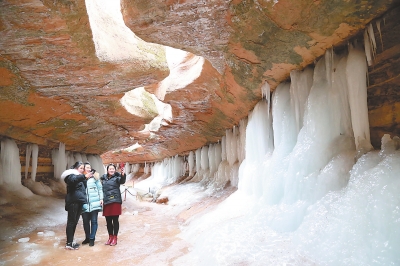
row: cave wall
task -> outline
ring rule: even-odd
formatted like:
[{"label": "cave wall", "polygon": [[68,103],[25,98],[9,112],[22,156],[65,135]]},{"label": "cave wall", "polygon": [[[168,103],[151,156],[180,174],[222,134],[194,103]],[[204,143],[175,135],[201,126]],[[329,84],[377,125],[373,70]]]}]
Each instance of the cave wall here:
[{"label": "cave wall", "polygon": [[[390,134],[391,137],[400,136],[400,33],[400,6],[391,10],[384,15],[373,22],[374,34],[377,45],[376,54],[373,64],[369,66],[368,73],[369,82],[368,89],[368,102],[371,142],[375,149],[379,149],[381,145],[381,139],[384,134]],[[377,27],[377,21],[380,25],[380,32]]]}]

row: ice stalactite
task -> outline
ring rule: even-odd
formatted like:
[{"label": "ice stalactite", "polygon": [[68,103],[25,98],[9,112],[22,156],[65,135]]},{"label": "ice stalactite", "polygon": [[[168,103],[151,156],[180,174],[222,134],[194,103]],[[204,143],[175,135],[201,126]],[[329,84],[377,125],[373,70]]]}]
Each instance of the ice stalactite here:
[{"label": "ice stalactite", "polygon": [[145,162],[144,169],[144,174],[146,174],[146,175],[150,173],[150,167],[149,163]]},{"label": "ice stalactite", "polygon": [[238,163],[241,164],[245,158],[245,154],[246,136],[247,118],[244,118],[239,121],[239,125],[238,130],[239,130],[239,134],[238,147],[237,145],[238,151]]},{"label": "ice stalactite", "polygon": [[[377,47],[374,32],[373,27],[371,23],[367,25],[364,31],[364,49],[367,60],[368,66],[372,66],[373,62],[374,59],[376,55],[376,51]],[[378,29],[379,31],[380,34],[380,25]],[[378,27],[378,22],[377,25]]]},{"label": "ice stalactite", "polygon": [[9,139],[5,139],[1,141],[1,152],[0,156],[1,162],[1,175],[0,184],[8,187],[12,190],[17,189],[21,184],[21,166],[19,158],[19,150],[14,140]]},{"label": "ice stalactite", "polygon": [[124,168],[125,166],[125,172],[128,176],[131,172],[131,165],[127,162],[126,161]]},{"label": "ice stalactite", "polygon": [[372,149],[370,142],[370,136],[368,115],[367,96],[367,84],[366,79],[368,68],[365,59],[364,53],[359,49],[350,44],[349,49],[349,53],[346,66],[347,85],[349,92],[349,101],[351,113],[351,120],[354,133],[355,142],[357,149],[367,146],[366,148]]},{"label": "ice stalactite", "polygon": [[138,172],[140,168],[140,164],[132,164],[131,169],[131,173],[136,174]]},{"label": "ice stalactite", "polygon": [[96,170],[96,172],[98,172],[100,176],[104,174],[105,174],[106,171],[102,160],[100,156],[98,155],[97,155],[90,154],[86,155],[86,161],[84,161],[84,162],[88,161],[91,165],[92,168]]},{"label": "ice stalactite", "polygon": [[36,180],[36,176],[38,164],[38,162],[39,148],[37,144],[32,144],[32,168],[31,177],[34,182]]},{"label": "ice stalactite", "polygon": [[[60,142],[59,144],[59,148],[57,149],[52,150],[52,163],[54,166],[54,177],[58,178],[62,178],[61,177],[62,172],[66,170],[68,165],[68,163],[65,148],[65,144]],[[74,164],[69,164],[69,165],[73,165]]]},{"label": "ice stalactite", "polygon": [[76,162],[80,161],[81,162],[85,162],[87,161],[86,158],[85,158],[79,153],[74,152],[72,153],[71,154],[73,158],[73,161]]},{"label": "ice stalactite", "polygon": [[234,127],[233,130],[226,130],[226,150],[227,160],[230,166],[232,166],[238,159],[238,151],[237,147],[238,141],[237,143],[238,132],[236,129],[236,127]]},{"label": "ice stalactite", "polygon": [[[261,89],[262,97],[265,98],[268,104],[268,110],[270,110],[271,100],[271,94],[270,85],[266,82],[262,85]],[[268,117],[270,113],[268,111]]]},{"label": "ice stalactite", "polygon": [[65,153],[67,164],[66,163],[66,168],[69,168],[73,166],[76,161],[76,159],[74,157],[74,153],[70,151],[66,151]]},{"label": "ice stalactite", "polygon": [[189,176],[192,177],[194,176],[195,164],[195,156],[193,151],[190,151],[188,158],[189,170]]},{"label": "ice stalactite", "polygon": [[30,164],[30,160],[32,153],[32,147],[29,143],[26,148],[25,166],[25,179],[29,178],[28,177],[29,168]]},{"label": "ice stalactite", "polygon": [[24,187],[21,183],[21,166],[18,147],[14,140],[10,139],[4,139],[1,141],[0,156],[0,185],[6,189],[10,191],[16,191],[20,196],[24,197],[28,197],[32,195],[32,192]]},{"label": "ice stalactite", "polygon": [[379,19],[377,20],[376,21],[376,26],[379,33],[381,43],[381,47],[382,51],[384,50],[383,46],[383,42],[381,28],[381,21],[383,20]]},{"label": "ice stalactite", "polygon": [[291,81],[290,86],[291,104],[293,109],[295,113],[296,124],[297,134],[303,126],[303,120],[306,104],[307,98],[312,85],[313,79],[313,70],[311,67],[307,67],[302,71],[293,70],[290,74]]},{"label": "ice stalactite", "polygon": [[196,173],[199,173],[201,169],[201,148],[200,148],[196,150],[195,153],[196,169]]}]

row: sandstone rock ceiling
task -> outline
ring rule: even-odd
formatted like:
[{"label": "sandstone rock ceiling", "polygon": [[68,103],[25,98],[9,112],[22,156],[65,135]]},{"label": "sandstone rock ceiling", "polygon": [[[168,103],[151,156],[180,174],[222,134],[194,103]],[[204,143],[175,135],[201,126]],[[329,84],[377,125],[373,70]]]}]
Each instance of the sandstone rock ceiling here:
[{"label": "sandstone rock ceiling", "polygon": [[[125,93],[139,87],[157,95],[157,89],[169,73],[164,49],[156,45],[151,49],[153,59],[135,59],[113,62],[100,61],[96,55],[85,1],[18,0],[2,0],[0,6],[0,136],[51,147],[57,147],[59,142],[65,143],[67,150],[104,155],[105,160],[112,160],[135,162],[153,161],[192,150],[219,139],[254,107],[261,97],[260,87],[266,80],[272,88],[288,77],[291,70],[303,68],[322,55],[327,48],[343,44],[362,29],[372,20],[400,2],[395,0],[331,1],[280,0],[276,1],[229,1],[121,0],[121,6],[125,24],[138,36],[145,41],[181,49],[205,58],[199,78],[179,90],[168,90],[161,100],[172,107],[172,121],[166,121],[157,132],[143,132],[144,127],[158,114],[135,115],[125,109],[120,102]],[[131,146],[137,142],[142,147],[130,152],[121,151],[116,153],[110,151]]]}]

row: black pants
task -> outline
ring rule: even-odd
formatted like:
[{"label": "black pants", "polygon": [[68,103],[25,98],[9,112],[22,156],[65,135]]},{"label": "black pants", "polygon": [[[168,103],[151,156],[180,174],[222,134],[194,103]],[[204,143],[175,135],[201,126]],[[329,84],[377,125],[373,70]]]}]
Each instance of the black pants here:
[{"label": "black pants", "polygon": [[106,218],[108,234],[117,236],[118,235],[119,227],[119,215],[117,216],[108,216],[104,217]]},{"label": "black pants", "polygon": [[67,207],[68,215],[66,229],[67,243],[72,243],[73,241],[76,228],[82,209],[82,204],[80,203],[72,203]]}]

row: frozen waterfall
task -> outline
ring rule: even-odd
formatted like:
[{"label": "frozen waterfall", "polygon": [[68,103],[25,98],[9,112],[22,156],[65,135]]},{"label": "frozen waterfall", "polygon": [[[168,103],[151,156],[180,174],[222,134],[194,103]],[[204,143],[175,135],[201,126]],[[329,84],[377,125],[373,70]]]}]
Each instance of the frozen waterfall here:
[{"label": "frozen waterfall", "polygon": [[[209,196],[211,188],[221,188],[218,173],[223,169],[225,183],[229,181],[239,189],[211,212],[192,220],[185,225],[181,237],[191,242],[193,246],[190,252],[174,261],[174,265],[399,265],[400,231],[400,178],[400,155],[398,138],[383,137],[381,151],[371,151],[366,101],[366,57],[360,48],[351,46],[347,54],[336,55],[331,49],[317,62],[314,69],[309,68],[291,73],[291,83],[281,83],[274,92],[271,99],[260,101],[239,129],[228,130],[220,144],[210,144],[199,149],[189,155],[190,172],[195,176],[173,189],[176,193],[169,193],[170,201],[177,205],[179,201],[199,200],[199,190]],[[152,172],[152,179],[161,184],[167,180],[164,170],[157,168],[158,173]],[[236,172],[238,180],[237,184],[228,177],[232,172]],[[237,159],[242,149],[245,153],[242,159]]]}]

